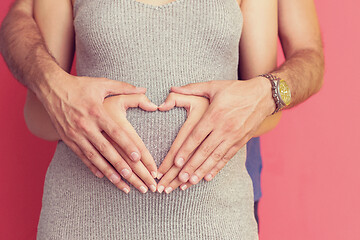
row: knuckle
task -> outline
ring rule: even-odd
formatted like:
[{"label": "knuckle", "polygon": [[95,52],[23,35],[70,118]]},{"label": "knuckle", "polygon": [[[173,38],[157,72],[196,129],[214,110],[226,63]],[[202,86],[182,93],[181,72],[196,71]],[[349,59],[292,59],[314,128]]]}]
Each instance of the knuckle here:
[{"label": "knuckle", "polygon": [[77,136],[77,134],[75,130],[71,128],[68,129],[64,131],[67,137],[69,137],[71,139],[75,139]]},{"label": "knuckle", "polygon": [[189,161],[188,164],[187,168],[183,170],[185,171],[183,172],[188,172],[189,173],[195,169],[197,168],[197,164],[192,161]]},{"label": "knuckle", "polygon": [[218,111],[213,111],[209,118],[210,122],[216,123],[217,122],[223,118],[224,116],[224,110],[220,109],[216,110]]},{"label": "knuckle", "polygon": [[230,157],[225,155],[225,156],[221,158],[221,161],[225,163],[227,163],[231,158]]},{"label": "knuckle", "polygon": [[115,169],[120,169],[124,168],[123,163],[122,161],[118,160],[112,163],[112,165],[113,165]]},{"label": "knuckle", "polygon": [[194,142],[198,143],[202,142],[203,138],[201,132],[199,131],[193,131],[191,135],[191,139],[192,138]]},{"label": "knuckle", "polygon": [[207,156],[209,156],[211,152],[211,148],[212,150],[211,146],[207,145],[204,145],[201,149],[201,151],[202,155]]},{"label": "knuckle", "polygon": [[98,150],[102,153],[108,152],[106,151],[109,150],[109,147],[107,143],[105,142],[101,142],[98,146]]},{"label": "knuckle", "polygon": [[110,130],[111,136],[112,137],[117,138],[117,139],[121,137],[122,133],[122,131],[117,127],[115,127]]},{"label": "knuckle", "polygon": [[100,109],[96,106],[91,106],[93,107],[90,107],[89,111],[89,115],[97,119],[99,119],[101,117],[101,113]]},{"label": "knuckle", "polygon": [[88,160],[92,161],[96,159],[96,155],[95,152],[94,152],[90,150],[87,151],[86,150],[84,154]]},{"label": "knuckle", "polygon": [[221,159],[222,159],[223,154],[221,152],[215,151],[214,152],[212,155],[215,160],[218,161]]}]

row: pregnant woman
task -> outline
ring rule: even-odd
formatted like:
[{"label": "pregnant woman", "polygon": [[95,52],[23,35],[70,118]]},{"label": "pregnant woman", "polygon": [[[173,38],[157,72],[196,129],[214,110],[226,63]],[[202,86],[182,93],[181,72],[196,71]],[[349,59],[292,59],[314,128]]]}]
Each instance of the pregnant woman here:
[{"label": "pregnant woman", "polygon": [[[69,71],[73,59],[75,42],[77,75],[81,76],[104,77],[129,83],[147,89],[146,95],[141,94],[110,96],[104,100],[104,104],[108,112],[117,123],[132,129],[133,133],[131,140],[142,145],[142,161],[135,162],[126,157],[129,150],[117,148],[135,174],[119,171],[124,180],[118,181],[117,176],[108,179],[97,179],[62,141],[58,142],[57,149],[46,174],[42,209],[38,229],[38,239],[257,239],[257,228],[253,213],[253,193],[251,181],[245,167],[246,148],[242,147],[214,179],[208,182],[202,181],[184,191],[177,187],[169,194],[156,193],[157,183],[151,175],[153,169],[160,166],[179,132],[183,134],[189,132],[187,123],[198,121],[211,104],[207,98],[176,93],[169,94],[170,87],[215,80],[238,81],[239,47],[240,43],[240,70],[244,80],[269,71],[275,66],[277,30],[276,0],[176,0],[172,1],[118,0],[35,0],[35,16],[49,50],[64,69]],[[45,111],[34,95],[29,92],[25,109],[25,115],[28,126],[37,135],[49,140],[60,140]],[[258,38],[258,33],[270,31],[265,38]],[[125,166],[114,166],[116,170]],[[256,78],[248,81],[261,81]]]}]

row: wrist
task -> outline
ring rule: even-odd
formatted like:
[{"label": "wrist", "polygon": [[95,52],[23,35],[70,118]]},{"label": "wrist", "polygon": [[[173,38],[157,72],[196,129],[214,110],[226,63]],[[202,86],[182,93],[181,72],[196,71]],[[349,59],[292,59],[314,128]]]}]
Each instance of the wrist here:
[{"label": "wrist", "polygon": [[254,78],[258,83],[258,88],[260,93],[261,93],[263,105],[264,105],[264,111],[266,115],[267,116],[272,115],[276,109],[276,104],[273,98],[272,93],[272,87],[271,83],[267,78],[260,76]]},{"label": "wrist", "polygon": [[52,94],[55,90],[57,91],[61,89],[61,86],[65,86],[66,84],[65,82],[69,77],[71,75],[66,72],[60,67],[55,63],[51,64],[49,64],[45,69],[38,74],[38,78],[37,80],[32,82],[33,83],[30,89],[34,92],[38,99],[42,101],[44,99],[48,98],[48,96]]}]

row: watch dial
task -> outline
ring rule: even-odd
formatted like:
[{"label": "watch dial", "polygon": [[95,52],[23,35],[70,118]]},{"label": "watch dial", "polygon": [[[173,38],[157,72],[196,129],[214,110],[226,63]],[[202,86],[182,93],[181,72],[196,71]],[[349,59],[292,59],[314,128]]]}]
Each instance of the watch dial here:
[{"label": "watch dial", "polygon": [[287,84],[284,80],[280,80],[279,83],[279,91],[281,98],[285,104],[286,106],[290,104],[291,100],[291,95],[290,90]]}]

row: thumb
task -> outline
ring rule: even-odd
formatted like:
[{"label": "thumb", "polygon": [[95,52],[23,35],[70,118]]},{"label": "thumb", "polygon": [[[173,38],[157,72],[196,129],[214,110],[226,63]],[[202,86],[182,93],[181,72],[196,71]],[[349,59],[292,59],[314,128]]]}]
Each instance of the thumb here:
[{"label": "thumb", "polygon": [[138,87],[135,86],[131,84],[125,82],[107,79],[107,85],[106,87],[107,95],[111,95],[128,94],[143,94],[146,92],[146,88]]},{"label": "thumb", "polygon": [[130,95],[124,96],[124,106],[126,110],[129,108],[134,108],[139,107],[144,110],[147,111],[155,111],[158,109],[157,105],[156,105],[149,100],[144,94],[132,94]]},{"label": "thumb", "polygon": [[213,95],[214,90],[213,92],[214,87],[212,81],[207,82],[195,83],[188,84],[184,86],[178,87],[171,87],[171,91],[174,92],[182,94],[189,95],[204,96],[208,98],[211,98]]}]

